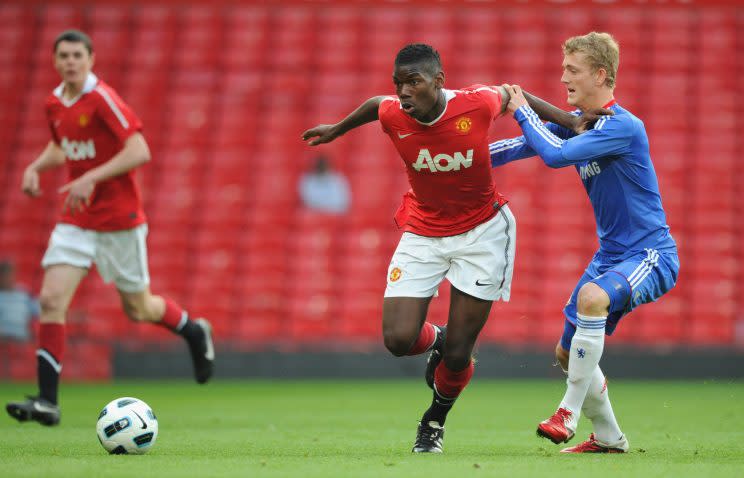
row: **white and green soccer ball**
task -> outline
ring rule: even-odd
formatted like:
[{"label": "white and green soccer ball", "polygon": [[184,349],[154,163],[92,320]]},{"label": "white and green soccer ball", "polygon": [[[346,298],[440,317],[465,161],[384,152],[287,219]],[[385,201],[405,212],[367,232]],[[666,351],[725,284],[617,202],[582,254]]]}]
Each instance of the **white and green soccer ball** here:
[{"label": "white and green soccer ball", "polygon": [[102,446],[111,454],[145,454],[151,449],[155,442],[158,434],[158,421],[152,410],[144,401],[131,397],[121,397],[112,401],[105,406],[99,415],[96,427],[97,436]]}]

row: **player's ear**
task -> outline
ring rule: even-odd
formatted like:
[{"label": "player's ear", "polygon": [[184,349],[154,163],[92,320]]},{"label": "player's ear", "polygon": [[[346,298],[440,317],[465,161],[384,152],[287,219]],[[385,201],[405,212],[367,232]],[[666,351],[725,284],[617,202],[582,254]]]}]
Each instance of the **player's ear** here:
[{"label": "player's ear", "polygon": [[90,54],[90,62],[91,68],[95,63],[95,52],[94,52]]},{"label": "player's ear", "polygon": [[435,79],[435,86],[438,88],[443,88],[444,86],[445,80],[445,76],[444,72],[440,70],[436,75],[434,81]]},{"label": "player's ear", "polygon": [[600,86],[604,85],[607,77],[607,73],[606,69],[603,68],[599,68],[595,73],[595,77],[597,86]]}]

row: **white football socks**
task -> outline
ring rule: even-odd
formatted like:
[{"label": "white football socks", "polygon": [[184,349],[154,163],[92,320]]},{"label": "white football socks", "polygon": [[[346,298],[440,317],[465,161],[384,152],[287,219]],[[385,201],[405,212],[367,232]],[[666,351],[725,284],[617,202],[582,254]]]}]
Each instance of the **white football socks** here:
[{"label": "white football socks", "polygon": [[566,392],[560,406],[569,410],[573,413],[572,421],[575,427],[578,421],[584,401],[592,381],[594,371],[597,367],[603,351],[604,343],[606,316],[600,317],[585,316],[577,313],[577,328],[571,343],[568,375]]},{"label": "white football socks", "polygon": [[600,442],[611,446],[623,441],[624,436],[616,420],[610,401],[605,376],[598,365],[593,372],[591,382],[585,399],[583,404],[582,411],[586,417],[592,421],[593,426],[596,439]]}]

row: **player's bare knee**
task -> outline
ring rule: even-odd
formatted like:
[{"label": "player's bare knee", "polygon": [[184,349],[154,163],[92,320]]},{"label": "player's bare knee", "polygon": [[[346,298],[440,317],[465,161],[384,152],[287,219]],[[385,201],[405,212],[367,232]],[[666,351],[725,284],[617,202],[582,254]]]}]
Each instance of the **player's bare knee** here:
[{"label": "player's bare knee", "polygon": [[397,357],[403,356],[407,354],[414,342],[407,336],[396,331],[383,331],[383,335],[385,347],[390,351],[390,353]]},{"label": "player's bare knee", "polygon": [[53,296],[49,295],[40,295],[39,300],[40,307],[42,312],[46,313],[53,312],[57,311],[59,307],[59,300]]},{"label": "player's bare knee", "polygon": [[44,315],[64,314],[65,312],[61,295],[53,292],[54,291],[48,291],[42,290],[39,298],[39,302],[41,310]]},{"label": "player's bare knee", "polygon": [[583,285],[579,291],[577,305],[577,309],[580,314],[590,316],[600,316],[607,315],[609,304],[609,298],[606,292],[597,285],[590,282]]},{"label": "player's bare knee", "polygon": [[393,355],[397,357],[405,356],[410,348],[410,344],[406,341],[402,341],[394,337],[385,337],[384,343],[388,351]]}]

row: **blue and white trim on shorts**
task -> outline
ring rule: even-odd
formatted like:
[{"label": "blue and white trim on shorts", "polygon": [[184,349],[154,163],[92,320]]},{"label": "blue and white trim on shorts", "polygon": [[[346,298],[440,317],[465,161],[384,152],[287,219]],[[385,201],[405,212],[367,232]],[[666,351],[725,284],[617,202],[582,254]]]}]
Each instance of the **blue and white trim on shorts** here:
[{"label": "blue and white trim on shorts", "polygon": [[680,266],[676,249],[661,249],[645,248],[635,253],[629,253],[623,258],[608,256],[597,253],[576,285],[571,298],[564,308],[565,323],[561,344],[563,348],[568,349],[577,327],[587,327],[586,320],[580,318],[576,308],[578,292],[585,283],[591,282],[602,288],[608,295],[610,299],[609,313],[606,320],[605,333],[611,336],[622,317],[640,305],[655,301],[673,288],[676,283]]},{"label": "blue and white trim on shorts", "polygon": [[647,253],[647,256],[627,278],[632,290],[636,287],[646,278],[647,278],[653,269],[653,268],[657,266],[659,258],[659,252],[655,249],[646,248],[644,249]]}]

